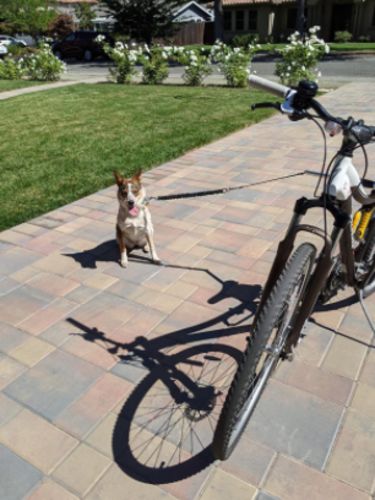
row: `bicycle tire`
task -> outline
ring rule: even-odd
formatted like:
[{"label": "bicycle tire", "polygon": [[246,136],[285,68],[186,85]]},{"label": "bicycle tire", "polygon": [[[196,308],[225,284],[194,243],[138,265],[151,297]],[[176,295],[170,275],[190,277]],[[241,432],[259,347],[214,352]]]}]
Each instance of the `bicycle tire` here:
[{"label": "bicycle tire", "polygon": [[[225,460],[230,456],[249,420],[272,372],[279,360],[289,332],[288,328],[292,323],[307,285],[316,256],[316,247],[308,243],[303,243],[296,250],[290,258],[264,305],[258,317],[253,333],[249,338],[247,347],[227,395],[215,432],[212,447],[213,454],[216,459]],[[277,348],[277,355],[265,354],[265,348],[276,326],[277,330],[273,338],[272,347]],[[294,304],[289,311],[292,296],[298,286]],[[263,354],[267,355],[257,374],[257,368]],[[285,315],[289,313],[288,323],[284,324]]]}]

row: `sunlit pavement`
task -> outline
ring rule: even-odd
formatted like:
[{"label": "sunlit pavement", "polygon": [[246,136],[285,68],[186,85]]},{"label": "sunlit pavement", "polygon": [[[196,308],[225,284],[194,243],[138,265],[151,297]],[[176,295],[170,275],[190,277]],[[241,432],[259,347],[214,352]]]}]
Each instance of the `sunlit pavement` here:
[{"label": "sunlit pavement", "polygon": [[[375,355],[371,333],[358,304],[347,301],[348,293],[341,294],[327,307],[315,314],[293,362],[281,364],[270,382],[235,452],[228,461],[213,463],[209,447],[218,413],[240,354],[278,242],[287,227],[295,198],[313,193],[316,179],[304,176],[217,196],[151,204],[156,244],[164,266],[152,265],[144,254],[131,256],[128,269],[120,268],[114,234],[117,205],[114,186],[0,233],[0,499],[132,499],[139,498],[297,500],[302,498],[340,500],[370,499],[374,491],[375,441]],[[150,195],[200,190],[258,181],[303,170],[320,168],[323,142],[319,131],[311,122],[293,123],[279,115],[191,152],[148,173],[143,177]],[[362,117],[375,125],[375,85],[353,83],[323,97],[324,103],[334,115]],[[375,317],[374,296],[366,300],[370,312]],[[368,148],[370,159],[375,161],[375,151]],[[367,175],[375,176],[373,165]]]}]

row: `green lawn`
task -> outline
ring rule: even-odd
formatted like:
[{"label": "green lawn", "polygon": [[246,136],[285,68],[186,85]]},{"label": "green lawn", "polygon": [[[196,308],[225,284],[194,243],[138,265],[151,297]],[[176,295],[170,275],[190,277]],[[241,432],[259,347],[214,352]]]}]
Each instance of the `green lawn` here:
[{"label": "green lawn", "polygon": [[2,201],[0,224],[0,229],[4,229],[27,220],[100,189],[113,183],[112,170],[118,169],[129,175],[140,167],[147,169],[179,156],[188,150],[202,145],[270,115],[270,111],[260,110],[251,113],[249,106],[253,101],[269,100],[269,96],[255,90],[222,88],[218,87],[192,88],[181,86],[121,86],[112,84],[90,85],[83,84],[28,95],[2,102],[0,156],[1,160],[0,179],[0,197]]},{"label": "green lawn", "polygon": [[[331,51],[336,52],[354,52],[375,51],[375,43],[367,42],[358,42],[338,43],[334,43],[330,42],[329,44]],[[287,44],[284,43],[272,44],[261,44],[259,51],[274,52],[282,48]]]},{"label": "green lawn", "polygon": [[373,42],[350,42],[346,43],[331,43],[329,44],[332,51],[337,51],[346,52],[357,51],[361,52],[366,51],[375,51],[375,43]]},{"label": "green lawn", "polygon": [[39,82],[23,80],[0,80],[0,92],[2,92],[31,86],[38,85],[42,84],[44,82]]},{"label": "green lawn", "polygon": [[[329,42],[330,49],[334,52],[358,52],[375,51],[375,42],[359,42],[337,43]],[[268,52],[275,53],[282,48],[283,48],[287,45],[284,43],[264,43],[259,46],[258,52]],[[195,48],[205,48],[206,53],[210,53],[211,45],[189,45],[185,47],[190,49]]]}]

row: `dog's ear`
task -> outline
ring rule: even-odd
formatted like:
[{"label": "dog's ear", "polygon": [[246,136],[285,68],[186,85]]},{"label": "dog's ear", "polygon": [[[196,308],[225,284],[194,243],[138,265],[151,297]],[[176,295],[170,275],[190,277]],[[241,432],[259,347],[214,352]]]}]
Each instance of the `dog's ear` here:
[{"label": "dog's ear", "polygon": [[118,185],[120,186],[122,184],[123,180],[123,178],[119,172],[115,171],[114,170],[113,174],[117,184]]},{"label": "dog's ear", "polygon": [[139,169],[133,176],[133,180],[134,178],[137,182],[141,182],[140,181],[142,174],[142,169]]}]

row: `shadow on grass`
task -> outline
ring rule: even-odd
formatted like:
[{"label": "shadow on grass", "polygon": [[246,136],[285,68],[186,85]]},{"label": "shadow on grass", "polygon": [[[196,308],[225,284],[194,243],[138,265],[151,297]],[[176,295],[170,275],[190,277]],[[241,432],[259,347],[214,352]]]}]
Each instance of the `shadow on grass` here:
[{"label": "shadow on grass", "polygon": [[[136,382],[135,387],[118,414],[112,437],[112,445],[114,460],[126,474],[142,482],[153,484],[171,483],[190,477],[210,465],[213,461],[211,446],[213,435],[227,392],[242,356],[242,351],[236,347],[235,335],[250,333],[249,319],[253,317],[261,289],[260,285],[243,285],[233,281],[224,281],[216,276],[216,280],[222,284],[222,289],[207,301],[211,304],[230,298],[239,300],[238,305],[205,321],[175,330],[158,337],[136,337],[130,342],[120,342],[96,328],[91,328],[73,318],[67,318],[68,322],[81,330],[79,334],[88,342],[98,343],[119,360],[112,372]],[[239,314],[246,316],[239,321],[232,321]],[[136,331],[136,322],[130,326]]]}]

